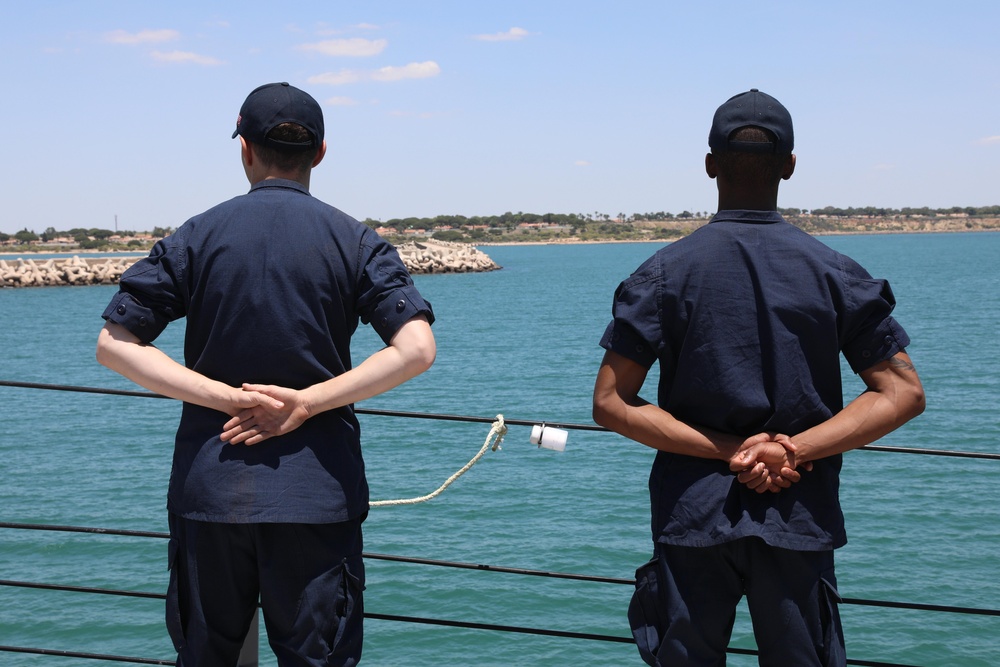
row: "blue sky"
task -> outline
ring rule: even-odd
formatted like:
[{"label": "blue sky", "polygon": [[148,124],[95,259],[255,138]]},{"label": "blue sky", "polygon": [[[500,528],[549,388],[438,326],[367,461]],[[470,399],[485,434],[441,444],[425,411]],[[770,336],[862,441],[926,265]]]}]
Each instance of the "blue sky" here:
[{"label": "blue sky", "polygon": [[425,1],[172,2],[35,0],[6,13],[0,32],[2,231],[101,227],[140,230],[179,225],[193,214],[247,190],[236,141],[230,138],[240,104],[251,89],[264,82],[287,81],[312,93],[325,108],[329,152],[313,175],[312,193],[359,219],[514,212],[607,213],[715,211],[716,191],[702,169],[714,109],[732,94],[756,87],[782,100],[795,119],[797,172],[782,188],[779,205],[809,209],[827,206],[980,206],[1000,204],[1000,4],[986,1],[745,2]]}]

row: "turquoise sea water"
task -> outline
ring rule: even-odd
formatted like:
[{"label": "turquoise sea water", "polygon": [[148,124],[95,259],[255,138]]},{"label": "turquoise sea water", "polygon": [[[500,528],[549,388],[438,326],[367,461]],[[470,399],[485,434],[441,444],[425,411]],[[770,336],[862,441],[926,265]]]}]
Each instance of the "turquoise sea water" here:
[{"label": "turquoise sea water", "polygon": [[[602,352],[597,344],[608,318],[613,288],[656,248],[653,244],[484,247],[505,269],[488,274],[417,276],[418,287],[435,305],[439,360],[427,375],[358,407],[589,425],[592,383]],[[626,578],[649,556],[647,476],[653,452],[612,434],[571,430],[565,453],[530,446],[528,426],[511,426],[501,451],[491,452],[440,497],[417,506],[373,508],[366,526],[366,552]],[[999,609],[1000,462],[861,451],[845,457],[843,499],[850,543],[837,553],[840,590],[844,597]],[[164,500],[178,404],[171,401],[0,387],[0,521],[166,531]],[[898,299],[897,316],[914,340],[909,350],[924,380],[929,405],[925,414],[879,444],[1000,453],[1000,344],[997,339],[1000,304],[1000,233],[823,237],[823,241],[855,257],[875,275],[889,278]],[[366,607],[372,613],[479,622],[626,637],[629,587],[368,560]],[[93,350],[102,312],[115,287],[0,290],[0,379],[130,389],[130,383],[95,364]],[[0,644],[172,659],[160,601],[0,587]],[[364,664],[405,666],[641,664],[632,645],[368,620]],[[162,593],[166,580],[165,540],[0,530],[0,578]],[[984,666],[1000,664],[1000,618],[843,605],[849,658],[926,666]],[[486,439],[489,425],[365,415],[361,422],[373,499],[408,498],[430,492],[474,455]],[[100,664],[65,658],[0,652],[0,665]],[[754,648],[748,616],[740,609],[732,646]],[[174,324],[157,343],[179,359],[183,323]],[[357,338],[356,361],[375,348],[378,339],[366,329]],[[262,637],[261,665],[275,664]],[[734,655],[731,665],[756,665],[754,658]],[[851,376],[845,390],[854,395],[862,386]]]}]

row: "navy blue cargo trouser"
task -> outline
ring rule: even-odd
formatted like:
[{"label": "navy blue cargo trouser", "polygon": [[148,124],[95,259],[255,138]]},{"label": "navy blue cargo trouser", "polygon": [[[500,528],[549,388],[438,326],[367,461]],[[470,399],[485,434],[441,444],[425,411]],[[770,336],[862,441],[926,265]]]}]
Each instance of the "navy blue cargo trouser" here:
[{"label": "navy blue cargo trouser", "polygon": [[362,518],[341,523],[325,524],[223,524],[194,521],[170,514],[170,574],[166,610],[168,630],[178,654],[177,667],[235,667],[259,599],[269,642],[281,667],[352,667],[359,662],[362,648],[364,571],[362,557]]},{"label": "navy blue cargo trouser", "polygon": [[838,606],[833,551],[796,551],[771,547],[758,538],[746,538],[710,547],[686,547],[658,544],[653,559],[636,571],[636,588],[627,614],[641,656],[648,665],[667,667],[723,667],[726,663],[726,654],[739,601],[746,595],[762,667],[840,667],[847,663]]}]

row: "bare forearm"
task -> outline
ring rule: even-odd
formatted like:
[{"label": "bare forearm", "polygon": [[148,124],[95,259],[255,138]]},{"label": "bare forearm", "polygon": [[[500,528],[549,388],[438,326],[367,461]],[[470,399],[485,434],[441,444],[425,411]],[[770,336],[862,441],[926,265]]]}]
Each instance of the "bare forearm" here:
[{"label": "bare forearm", "polygon": [[142,344],[120,325],[108,324],[99,333],[97,356],[99,363],[120,374],[146,389],[176,399],[226,412],[231,411],[232,395],[239,390],[208,378],[178,363],[154,346]]},{"label": "bare forearm", "polygon": [[314,414],[364,400],[388,391],[427,370],[435,360],[436,348],[434,338],[426,318],[420,316],[406,323],[393,338],[388,346],[373,354],[356,367],[345,373],[303,390],[303,401],[308,407],[309,414]]},{"label": "bare forearm", "polygon": [[596,378],[593,400],[593,417],[595,422],[631,439],[658,450],[706,458],[730,461],[743,442],[737,437],[690,425],[675,418],[668,412],[638,396],[648,369],[612,352],[607,352]]},{"label": "bare forearm", "polygon": [[686,423],[676,419],[667,412],[650,403],[638,403],[632,406],[623,402],[617,408],[608,411],[595,409],[594,418],[600,425],[657,450],[716,460],[730,461],[743,443],[743,439]]},{"label": "bare forearm", "polygon": [[909,357],[905,353],[901,353],[861,375],[869,389],[852,401],[840,412],[828,420],[793,437],[792,441],[797,445],[797,456],[800,463],[839,454],[871,443],[894,430],[921,413],[924,408],[924,396],[921,384]]},{"label": "bare forearm", "polygon": [[390,346],[377,352],[353,369],[345,373],[303,390],[303,397],[310,407],[309,414],[313,414],[362,401],[385,392],[403,383],[424,371],[427,366],[411,363],[400,355],[399,351]]}]

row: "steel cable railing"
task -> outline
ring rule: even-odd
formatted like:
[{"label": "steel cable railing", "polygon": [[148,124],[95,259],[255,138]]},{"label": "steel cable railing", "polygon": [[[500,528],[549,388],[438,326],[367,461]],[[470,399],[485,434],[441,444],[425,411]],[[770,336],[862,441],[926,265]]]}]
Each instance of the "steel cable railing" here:
[{"label": "steel cable railing", "polygon": [[[165,396],[148,391],[122,390],[104,388],[29,382],[0,380],[0,387],[22,388],[152,398],[172,400]],[[860,450],[991,460],[1000,460],[1000,454],[891,446],[867,445]],[[497,418],[474,416],[396,411],[356,408],[355,413],[360,414],[478,423],[492,423]],[[606,428],[592,424],[561,423],[539,420],[521,420],[504,418],[507,425],[534,426],[541,424],[550,427],[575,430],[608,432]]]},{"label": "steel cable railing", "polygon": [[[570,639],[624,643],[634,643],[633,639],[628,637],[443,619],[384,614],[366,611],[364,617],[379,620],[557,637]],[[634,579],[608,577],[507,567],[488,564],[467,563],[375,553],[364,553],[366,559],[560,579],[634,586]],[[945,613],[1000,617],[1000,610],[905,602],[844,598],[843,604]],[[24,653],[137,664],[174,665],[170,660],[0,645],[0,652]],[[163,600],[165,594],[0,579],[0,586]],[[0,529],[14,529],[85,533],[118,536],[164,539],[169,537],[167,533],[88,527],[17,523],[0,521]],[[155,398],[168,398],[152,392],[0,380],[0,387],[7,387]],[[442,414],[406,412],[359,408],[355,411],[360,414],[479,423],[492,423],[496,418]],[[1000,460],[999,454],[869,445],[864,450],[990,460]],[[542,425],[572,430],[607,431],[602,427],[594,425],[505,419],[506,424],[526,426]],[[914,667],[895,663],[849,659],[848,664],[863,667]],[[736,655],[757,655],[755,650],[730,647],[727,652]]]}]

